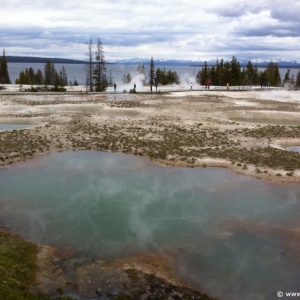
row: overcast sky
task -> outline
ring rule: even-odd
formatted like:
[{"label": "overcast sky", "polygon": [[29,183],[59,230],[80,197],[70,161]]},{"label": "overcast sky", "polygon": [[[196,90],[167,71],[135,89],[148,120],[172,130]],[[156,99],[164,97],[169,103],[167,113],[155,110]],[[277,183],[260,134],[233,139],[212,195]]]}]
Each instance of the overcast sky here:
[{"label": "overcast sky", "polygon": [[181,59],[208,60],[220,58],[231,58],[234,54],[238,59],[289,60],[295,60],[300,62],[300,0],[250,0],[246,1],[234,0],[201,0],[195,1],[185,0],[52,0],[0,0],[0,47],[5,48],[7,55],[54,57],[78,59],[84,59],[87,48],[86,44],[91,37],[94,42],[100,37],[104,47],[106,60],[133,58],[147,58],[152,56],[156,59]]}]

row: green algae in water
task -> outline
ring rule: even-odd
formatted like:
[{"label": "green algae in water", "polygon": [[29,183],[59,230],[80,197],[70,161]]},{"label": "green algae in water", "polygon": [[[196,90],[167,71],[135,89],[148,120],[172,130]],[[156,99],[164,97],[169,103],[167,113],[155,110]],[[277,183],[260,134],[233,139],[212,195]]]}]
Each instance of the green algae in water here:
[{"label": "green algae in water", "polygon": [[299,210],[300,189],[297,184],[278,185],[232,173],[228,170],[219,168],[190,168],[166,167],[153,164],[144,158],[117,153],[103,153],[83,151],[56,153],[6,167],[0,169],[0,222],[10,225],[13,231],[33,242],[48,244],[58,247],[70,247],[90,257],[113,258],[142,252],[157,251],[165,253],[174,257],[178,271],[188,283],[214,296],[226,299],[274,299],[278,290],[296,290],[300,279],[299,268],[299,238],[296,233],[300,226]]}]

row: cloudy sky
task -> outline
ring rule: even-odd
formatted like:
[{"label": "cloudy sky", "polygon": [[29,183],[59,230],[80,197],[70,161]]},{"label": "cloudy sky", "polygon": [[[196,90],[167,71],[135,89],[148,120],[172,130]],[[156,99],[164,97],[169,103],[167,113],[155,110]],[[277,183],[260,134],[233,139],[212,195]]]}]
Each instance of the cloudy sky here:
[{"label": "cloudy sky", "polygon": [[295,60],[300,62],[300,0],[257,0],[253,1],[231,0],[200,0],[196,1],[186,0],[68,0],[0,0],[0,47],[6,49],[6,55],[57,57],[77,59],[84,59],[87,50],[86,42],[91,38],[95,43],[97,38],[101,38],[107,60],[134,58],[147,58],[152,56],[156,59],[180,59],[209,60],[219,58],[229,58],[235,56],[240,59],[287,60]]}]

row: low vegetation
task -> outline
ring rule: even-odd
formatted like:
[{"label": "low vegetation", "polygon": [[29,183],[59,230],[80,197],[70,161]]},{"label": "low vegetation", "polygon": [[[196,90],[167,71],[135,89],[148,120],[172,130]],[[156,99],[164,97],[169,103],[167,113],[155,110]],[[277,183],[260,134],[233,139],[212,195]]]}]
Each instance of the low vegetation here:
[{"label": "low vegetation", "polygon": [[[38,250],[38,246],[25,241],[19,237],[0,231],[0,299],[11,300],[49,300],[53,298],[45,294],[35,294],[29,290],[36,284],[36,273],[37,271],[36,258]],[[68,297],[59,297],[55,299],[65,300],[72,299]]]},{"label": "low vegetation", "polygon": [[[270,168],[276,170],[280,169],[288,172],[287,176],[294,176],[290,172],[300,169],[300,154],[296,152],[291,152],[271,147],[270,143],[271,139],[297,139],[300,135],[300,126],[258,126],[250,128],[233,129],[229,126],[236,123],[228,122],[228,129],[222,129],[204,126],[201,122],[187,127],[181,124],[180,119],[168,120],[161,117],[150,117],[145,120],[130,120],[115,122],[105,122],[100,126],[87,114],[76,114],[70,121],[59,125],[56,129],[52,127],[18,130],[0,132],[0,164],[4,164],[25,159],[44,152],[77,149],[81,150],[116,151],[146,156],[153,160],[158,160],[170,164],[183,163],[188,166],[194,166],[195,162],[205,158],[224,159],[246,171],[251,164],[258,169]],[[114,101],[107,104],[111,107],[125,108],[144,107],[149,106],[140,101]],[[258,147],[251,147],[246,142],[250,139]]]},{"label": "low vegetation", "polygon": [[[55,290],[59,296],[54,297],[46,294],[38,293],[34,293],[33,289],[36,285],[36,276],[37,268],[36,259],[38,251],[38,246],[25,241],[19,237],[5,232],[0,232],[0,299],[11,300],[48,300],[52,299],[61,300],[70,300],[74,298],[63,296],[64,292],[63,288],[59,287]],[[163,279],[159,278],[153,274],[145,274],[134,269],[129,269],[125,271],[131,283],[123,288],[127,293],[120,292],[117,294],[106,294],[111,299],[119,300],[154,299],[187,299],[210,300],[217,300],[216,298],[212,298],[205,294],[189,288],[171,284]],[[97,291],[96,296],[103,296],[103,294]]]}]

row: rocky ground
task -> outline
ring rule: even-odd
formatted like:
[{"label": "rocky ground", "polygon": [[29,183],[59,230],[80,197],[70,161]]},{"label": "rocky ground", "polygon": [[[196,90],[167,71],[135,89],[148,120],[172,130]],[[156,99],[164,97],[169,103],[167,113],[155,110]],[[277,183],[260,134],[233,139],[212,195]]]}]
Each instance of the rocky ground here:
[{"label": "rocky ground", "polygon": [[66,295],[79,295],[85,299],[114,299],[118,300],[127,299],[154,299],[187,299],[210,300],[216,299],[205,294],[188,287],[184,285],[183,281],[177,277],[175,271],[169,258],[157,253],[139,254],[112,260],[97,260],[84,258],[68,249],[61,250],[46,246],[39,246],[38,263],[39,267],[38,278],[38,286],[33,291],[42,291],[53,296]]}]

